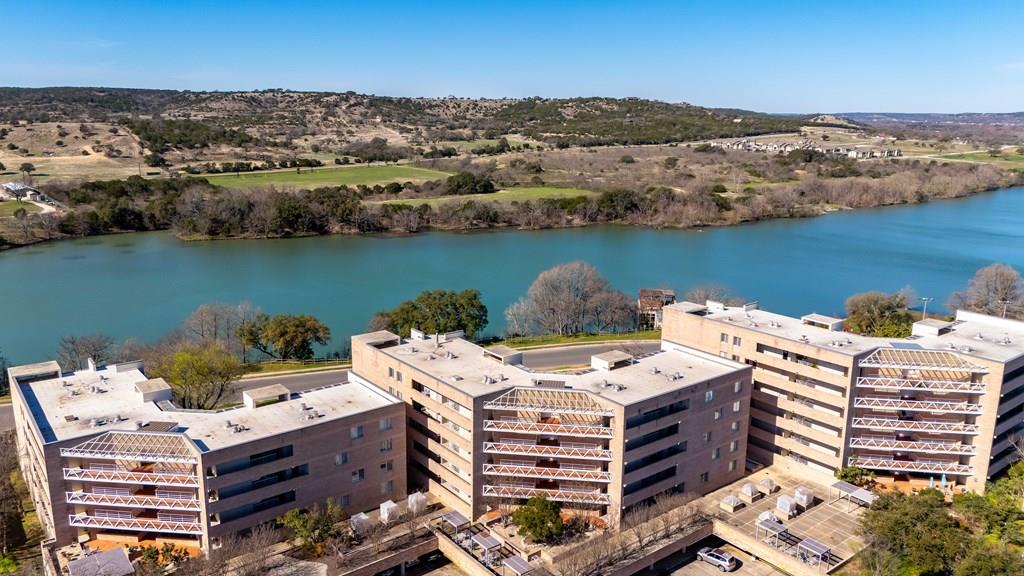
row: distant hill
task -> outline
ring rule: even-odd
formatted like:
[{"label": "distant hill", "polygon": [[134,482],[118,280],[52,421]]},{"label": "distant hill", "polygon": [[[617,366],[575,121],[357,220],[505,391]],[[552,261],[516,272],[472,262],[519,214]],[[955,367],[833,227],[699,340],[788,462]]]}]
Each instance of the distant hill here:
[{"label": "distant hill", "polygon": [[715,110],[692,105],[631,98],[509,99],[407,98],[344,93],[267,90],[244,92],[203,92],[135,89],[58,87],[54,88],[0,88],[0,121],[30,120],[34,122],[116,122],[134,118],[184,119],[212,124],[220,128],[244,131],[254,137],[279,142],[323,139],[330,145],[384,136],[389,142],[418,144],[511,134],[557,145],[643,144],[678,142],[710,138],[743,136],[798,130],[808,117],[770,115],[738,110]]},{"label": "distant hill", "polygon": [[914,137],[967,140],[982,145],[999,145],[1018,144],[1024,141],[1024,111],[1010,113],[958,113],[954,114],[938,113],[849,113],[841,115],[871,127],[907,137]]}]

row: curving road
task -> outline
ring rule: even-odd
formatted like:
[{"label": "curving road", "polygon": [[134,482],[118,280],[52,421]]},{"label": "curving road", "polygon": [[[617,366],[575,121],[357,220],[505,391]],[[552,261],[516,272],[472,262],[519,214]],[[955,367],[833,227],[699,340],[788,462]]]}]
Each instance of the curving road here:
[{"label": "curving road", "polygon": [[[660,349],[660,342],[643,341],[602,344],[591,344],[529,350],[524,350],[524,365],[537,370],[548,370],[589,364],[590,356],[611,350],[622,350],[635,354],[651,352]],[[282,384],[292,391],[299,391],[342,382],[348,380],[348,369],[333,370],[285,375],[270,375],[262,377],[249,378],[239,381],[234,394],[227,401],[240,401],[242,391],[272,384]],[[12,406],[4,403],[0,408],[0,432],[13,429],[14,425]]]}]

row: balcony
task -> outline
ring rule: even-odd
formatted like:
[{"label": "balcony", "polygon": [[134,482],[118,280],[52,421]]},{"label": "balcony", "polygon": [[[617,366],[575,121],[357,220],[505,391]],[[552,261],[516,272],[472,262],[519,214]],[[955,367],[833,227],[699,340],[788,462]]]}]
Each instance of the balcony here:
[{"label": "balcony", "polygon": [[915,380],[895,378],[875,377],[858,377],[855,385],[860,388],[872,388],[878,390],[915,390],[935,392],[959,392],[977,394],[985,393],[986,388],[984,383],[936,380]]},{"label": "balcony", "polygon": [[482,495],[487,496],[527,499],[536,496],[544,496],[549,500],[569,503],[606,505],[611,503],[609,494],[594,491],[558,490],[543,489],[513,486],[490,485],[484,484],[482,488]]},{"label": "balcony", "polygon": [[888,450],[902,452],[916,452],[942,454],[971,455],[976,454],[976,447],[955,442],[933,441],[912,441],[883,438],[857,437],[850,439],[850,447],[874,450]]},{"label": "balcony", "polygon": [[490,464],[483,464],[483,471],[484,475],[495,475],[525,478],[536,478],[556,480],[571,480],[607,483],[611,481],[611,473],[599,470],[570,468],[562,467],[558,468],[554,467],[549,468],[545,467],[522,465]]},{"label": "balcony", "polygon": [[905,461],[879,457],[861,456],[850,456],[849,465],[869,469],[886,470],[896,472],[911,472],[941,474],[969,475],[973,473],[973,466],[963,465],[956,462],[916,461]]},{"label": "balcony", "polygon": [[496,454],[519,455],[545,457],[572,458],[611,461],[612,455],[611,450],[565,446],[548,446],[533,444],[525,444],[506,442],[483,442],[483,449],[484,453]]},{"label": "balcony", "polygon": [[951,433],[975,435],[979,433],[979,425],[956,422],[928,421],[904,420],[893,418],[878,418],[867,417],[863,418],[854,418],[851,425],[855,428],[865,428],[878,430],[941,433]]},{"label": "balcony", "polygon": [[854,403],[855,408],[863,408],[898,411],[909,411],[979,415],[983,413],[982,405],[964,402],[932,400],[907,400],[896,398],[870,397],[857,397]]},{"label": "balcony", "polygon": [[122,470],[107,470],[72,468],[63,468],[63,476],[65,480],[72,480],[121,484],[156,485],[195,488],[200,486],[196,475],[156,472],[146,472]]},{"label": "balcony", "polygon": [[91,516],[83,514],[76,515],[72,514],[68,516],[69,526],[96,529],[108,529],[134,531],[142,531],[197,535],[203,535],[203,525],[197,522],[170,521],[145,518],[110,518]]},{"label": "balcony", "polygon": [[564,436],[604,438],[609,439],[613,437],[613,430],[609,427],[573,424],[550,423],[520,420],[484,420],[484,431],[555,435]]},{"label": "balcony", "polygon": [[75,492],[66,492],[66,502],[73,504],[117,506],[134,508],[193,511],[197,512],[201,511],[200,502],[195,499],[183,499],[151,496],[121,495],[107,495],[77,491]]}]

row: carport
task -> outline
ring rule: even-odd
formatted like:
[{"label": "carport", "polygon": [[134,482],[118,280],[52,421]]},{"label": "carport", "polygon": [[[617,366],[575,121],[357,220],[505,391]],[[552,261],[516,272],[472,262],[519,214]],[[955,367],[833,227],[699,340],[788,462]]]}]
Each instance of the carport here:
[{"label": "carport", "polygon": [[827,545],[810,538],[804,538],[797,546],[797,557],[803,563],[820,567],[823,564],[828,565],[828,561],[831,550]]},{"label": "carport", "polygon": [[503,566],[512,570],[516,576],[524,576],[533,570],[533,567],[524,559],[518,556],[511,556],[503,560]]},{"label": "carport", "polygon": [[764,541],[778,548],[785,545],[789,535],[788,529],[781,523],[766,519],[758,521],[755,528],[755,537],[760,539],[762,531],[764,534]]},{"label": "carport", "polygon": [[829,493],[829,504],[845,498],[848,502],[848,511],[855,505],[869,507],[879,496],[865,489],[844,481],[837,481],[830,486]]}]

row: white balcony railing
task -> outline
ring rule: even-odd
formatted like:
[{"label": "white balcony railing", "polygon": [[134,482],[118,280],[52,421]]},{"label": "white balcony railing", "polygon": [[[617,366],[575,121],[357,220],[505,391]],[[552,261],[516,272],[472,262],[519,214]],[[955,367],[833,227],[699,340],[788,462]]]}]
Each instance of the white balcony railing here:
[{"label": "white balcony railing", "polygon": [[902,420],[894,418],[879,418],[866,417],[862,418],[854,418],[852,422],[853,427],[892,431],[911,431],[935,433],[953,433],[975,435],[979,433],[979,425],[954,422],[930,421]]},{"label": "white balcony railing", "polygon": [[968,414],[979,415],[983,413],[982,405],[964,402],[932,400],[914,400],[894,398],[870,397],[857,397],[855,401],[855,407],[883,410],[916,411],[922,412]]},{"label": "white balcony railing", "polygon": [[63,468],[63,479],[72,480],[124,484],[155,485],[198,488],[200,484],[196,475],[156,472],[143,472],[120,470],[107,470],[72,468]]},{"label": "white balcony railing", "polygon": [[74,527],[78,527],[98,529],[107,529],[157,532],[196,535],[203,535],[203,525],[197,522],[171,521],[143,518],[109,518],[93,516],[82,514],[71,514],[69,518],[69,524]]},{"label": "white balcony railing", "polygon": [[66,502],[73,504],[100,505],[147,509],[180,510],[193,511],[197,512],[201,510],[200,503],[197,499],[184,499],[148,496],[122,495],[110,495],[78,491],[74,492],[66,492]]},{"label": "white balcony railing", "polygon": [[562,480],[572,480],[596,482],[611,482],[611,473],[598,470],[594,470],[570,468],[550,468],[522,465],[494,464],[483,464],[483,471],[484,475],[494,475],[516,477]]},{"label": "white balcony railing", "polygon": [[902,452],[912,452],[965,455],[974,455],[977,447],[956,442],[928,441],[914,441],[880,438],[856,437],[850,439],[850,447],[875,450],[888,450]]},{"label": "white balcony railing", "polygon": [[956,462],[918,461],[906,461],[875,457],[863,456],[850,456],[849,465],[869,469],[875,469],[899,472],[916,472],[923,473],[969,475],[973,473],[973,466],[963,465]]},{"label": "white balcony railing", "polygon": [[529,498],[542,495],[553,501],[588,504],[610,504],[610,494],[593,491],[561,490],[551,490],[512,486],[490,485],[484,484],[482,488],[482,495],[487,496],[514,498]]},{"label": "white balcony railing", "polygon": [[858,377],[856,383],[856,387],[890,390],[916,390],[938,392],[961,392],[979,394],[984,393],[986,388],[985,383],[955,381],[933,380],[918,380],[878,377]]},{"label": "white balcony railing", "polygon": [[608,461],[612,459],[611,451],[598,448],[587,448],[563,446],[545,446],[533,444],[524,444],[507,442],[483,442],[483,449],[485,453],[519,455],[546,457],[556,457],[575,458]]},{"label": "white balcony railing", "polygon": [[484,420],[484,431],[525,433],[530,434],[545,434],[565,436],[605,438],[612,438],[613,430],[609,427],[588,425],[544,423],[519,420]]}]

